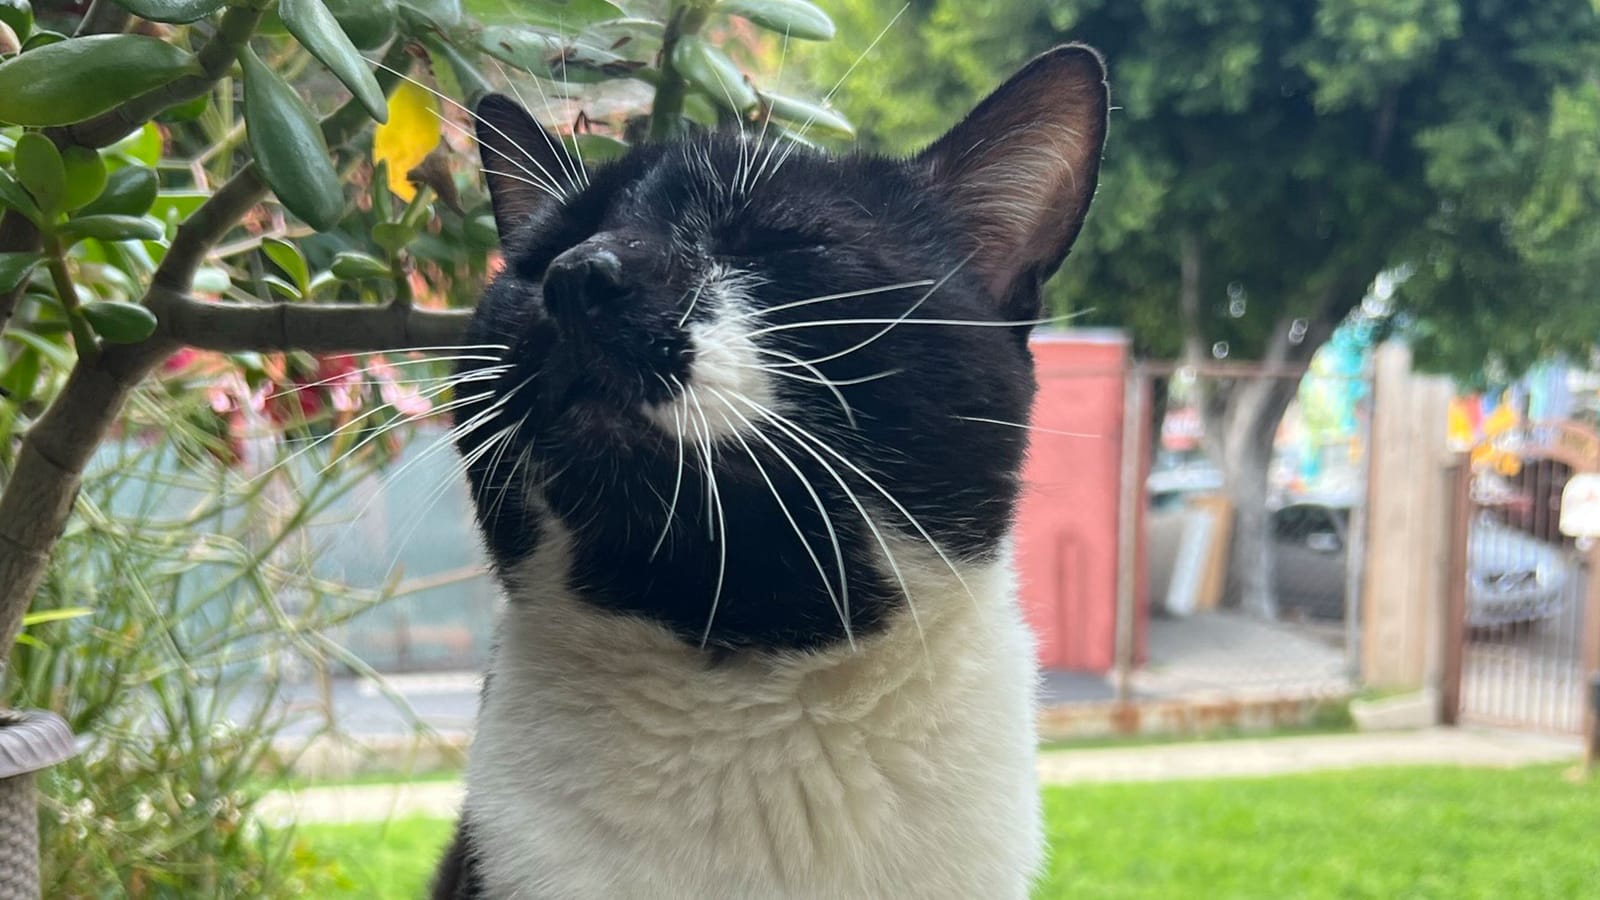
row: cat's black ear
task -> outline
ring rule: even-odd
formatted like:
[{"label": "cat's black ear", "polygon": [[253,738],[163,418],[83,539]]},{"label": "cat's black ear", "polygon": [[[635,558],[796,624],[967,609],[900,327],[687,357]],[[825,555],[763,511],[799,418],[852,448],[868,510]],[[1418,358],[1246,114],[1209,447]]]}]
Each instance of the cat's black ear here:
[{"label": "cat's black ear", "polygon": [[572,193],[571,176],[575,165],[561,139],[538,124],[518,103],[500,94],[488,94],[481,99],[474,110],[476,131],[483,171],[488,185],[498,230],[503,240],[545,204],[562,202]]},{"label": "cat's black ear", "polygon": [[1083,45],[1065,45],[1039,55],[978,105],[965,118],[918,157],[971,222],[978,245],[970,263],[987,278],[994,296],[1006,304],[1008,313],[1027,318],[1037,315],[1038,285],[1058,268],[1083,225],[1095,188],[1106,131],[1109,99],[1104,63],[1097,51]]}]

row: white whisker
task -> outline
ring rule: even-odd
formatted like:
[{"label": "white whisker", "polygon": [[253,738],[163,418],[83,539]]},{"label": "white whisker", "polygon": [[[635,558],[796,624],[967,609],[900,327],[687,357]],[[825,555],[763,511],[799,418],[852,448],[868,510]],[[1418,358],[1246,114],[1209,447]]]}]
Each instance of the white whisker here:
[{"label": "white whisker", "polygon": [[719,546],[718,574],[706,625],[701,637],[700,644],[703,649],[707,645],[719,606],[726,573],[727,549],[726,519],[716,478],[710,425],[693,387],[686,385],[687,395],[704,425],[706,449],[705,461],[708,486],[708,499],[715,507],[708,505],[708,520],[715,511],[717,532],[714,538]]},{"label": "white whisker", "polygon": [[[882,329],[860,342],[843,350],[818,358],[805,361],[813,366],[845,357],[867,347],[887,334],[896,327],[908,321],[922,322],[927,320],[910,319],[911,314],[918,309],[972,258],[971,254],[960,261],[942,278],[931,286],[926,293],[922,296],[897,318],[879,321],[875,323],[868,320],[830,320],[835,322],[854,321],[864,321],[868,324],[885,324]],[[752,338],[767,333],[795,329],[820,323],[810,322],[775,325],[753,330],[750,334]]]},{"label": "white whisker", "polygon": [[[484,125],[513,146],[521,146],[495,124],[484,119],[460,102],[401,71],[383,63],[374,61],[374,65],[389,72],[462,111],[474,120]],[[505,158],[531,178],[538,179],[537,175],[506,154],[497,150],[501,156]],[[557,184],[556,179],[535,160],[528,158],[541,170],[552,185]],[[557,194],[558,198],[564,202],[564,195]],[[447,120],[435,112],[442,122]]]},{"label": "white whisker", "polygon": [[819,303],[865,296],[898,290],[935,285],[934,279],[922,279],[916,281],[906,282],[880,287],[819,296],[765,308],[753,310],[727,317],[731,321],[742,321],[754,318],[764,318],[778,312]]},{"label": "white whisker", "polygon": [[822,518],[830,539],[839,573],[839,589],[835,590],[810,543],[782,500],[777,490],[742,435],[729,423],[730,429],[749,454],[802,543],[817,569],[841,619],[848,643],[855,650],[855,644],[849,614],[848,574],[844,562],[841,543],[829,512],[817,492],[795,463],[730,402],[728,397],[714,388],[707,389],[723,401],[723,408],[736,417],[772,450],[795,476],[809,496]]},{"label": "white whisker", "polygon": [[898,511],[948,567],[952,574],[976,603],[975,598],[955,564],[919,520],[891,493],[861,468],[827,443],[780,414],[742,396],[736,398],[794,437],[808,440],[846,466],[888,501]]},{"label": "white whisker", "polygon": [[952,415],[952,418],[966,421],[1004,426],[1030,431],[1077,438],[1103,438],[1103,434],[1073,432],[1048,429],[1035,425],[1005,421],[991,418],[956,415]]},{"label": "white whisker", "polygon": [[[910,7],[909,1],[898,11],[847,69],[839,79],[822,98],[822,103],[827,104],[865,58],[870,54]],[[775,176],[792,154],[795,147],[801,146],[799,142],[793,142],[773,168],[771,176]],[[816,117],[814,113],[795,134],[803,139],[815,121]]]},{"label": "white whisker", "polygon": [[676,508],[680,498],[686,461],[683,417],[677,404],[672,404],[675,426],[674,430],[677,448],[677,465],[675,481],[663,528],[648,558],[653,561],[660,551],[666,539],[676,514]]}]

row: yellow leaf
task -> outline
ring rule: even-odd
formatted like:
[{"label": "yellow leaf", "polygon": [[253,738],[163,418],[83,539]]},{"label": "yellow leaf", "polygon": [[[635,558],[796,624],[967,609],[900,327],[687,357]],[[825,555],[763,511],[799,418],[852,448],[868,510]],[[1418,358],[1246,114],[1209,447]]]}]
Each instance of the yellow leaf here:
[{"label": "yellow leaf", "polygon": [[405,175],[420,163],[442,139],[442,129],[435,98],[420,86],[404,81],[389,98],[389,121],[376,127],[373,144],[373,164],[386,163],[390,190],[409,203],[415,195],[415,189]]}]

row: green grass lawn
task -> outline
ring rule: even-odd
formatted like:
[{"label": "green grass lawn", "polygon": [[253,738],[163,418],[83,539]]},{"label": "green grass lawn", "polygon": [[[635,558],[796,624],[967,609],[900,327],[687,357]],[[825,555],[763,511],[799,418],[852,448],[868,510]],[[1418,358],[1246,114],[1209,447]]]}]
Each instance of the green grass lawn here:
[{"label": "green grass lawn", "polygon": [[[1600,785],[1572,785],[1555,766],[1509,771],[1432,768],[1379,769],[1273,778],[1060,787],[1045,790],[1051,861],[1035,898],[1450,898],[1600,898]],[[419,898],[438,852],[449,836],[449,822],[405,819],[385,825],[301,827],[299,834],[308,849],[340,863],[349,892],[327,896],[374,898]]]}]

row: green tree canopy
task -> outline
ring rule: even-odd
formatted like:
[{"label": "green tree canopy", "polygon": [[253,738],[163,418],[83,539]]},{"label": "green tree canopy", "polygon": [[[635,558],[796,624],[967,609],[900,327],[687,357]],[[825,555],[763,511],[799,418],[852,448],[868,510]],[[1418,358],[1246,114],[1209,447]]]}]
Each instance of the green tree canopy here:
[{"label": "green tree canopy", "polygon": [[[1116,106],[1095,212],[1053,295],[1064,309],[1090,309],[1089,321],[1127,326],[1142,352],[1163,358],[1181,354],[1185,335],[1204,350],[1225,341],[1233,358],[1302,357],[1359,302],[1376,273],[1389,268],[1411,273],[1394,298],[1426,364],[1471,374],[1492,353],[1516,370],[1543,353],[1583,350],[1600,334],[1600,304],[1591,303],[1600,245],[1600,17],[1590,0],[1325,0],[1282,3],[1259,0],[990,0],[980,3],[934,0],[913,5],[845,82],[838,102],[877,146],[904,151],[935,136],[938,123],[992,85],[995,73],[1063,39],[1088,42],[1107,54]],[[869,36],[886,27],[896,8],[848,0],[838,10],[843,33]],[[832,48],[831,66],[842,74],[862,45],[860,39]],[[1197,305],[1182,319],[1185,253]],[[1272,347],[1292,334],[1301,335],[1301,350]]]},{"label": "green tree canopy", "polygon": [[[897,13],[869,0],[841,0],[837,9],[843,34],[888,33],[849,76],[839,101],[869,142],[902,151],[928,140],[949,110],[963,108],[1017,61],[1061,41],[1085,41],[1106,53],[1115,107],[1095,210],[1051,294],[1059,311],[1084,311],[1080,322],[1123,326],[1143,355],[1201,362],[1224,356],[1292,366],[1304,362],[1363,300],[1379,272],[1396,274],[1391,323],[1409,333],[1422,364],[1469,374],[1491,367],[1515,372],[1545,353],[1586,351],[1600,335],[1600,307],[1591,296],[1600,270],[1600,15],[1591,0],[1090,0],[923,0]],[[1220,379],[1207,386],[1201,406],[1238,515],[1232,569],[1246,607],[1274,612],[1265,501],[1273,435],[1296,389],[1292,379]],[[844,74],[862,43],[833,50],[832,69]]]}]

